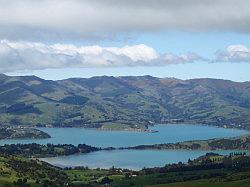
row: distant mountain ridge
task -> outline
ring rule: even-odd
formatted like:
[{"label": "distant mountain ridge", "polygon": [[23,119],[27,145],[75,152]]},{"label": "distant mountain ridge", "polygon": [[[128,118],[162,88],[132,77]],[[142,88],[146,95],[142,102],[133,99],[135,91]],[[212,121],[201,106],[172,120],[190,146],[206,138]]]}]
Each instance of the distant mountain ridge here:
[{"label": "distant mountain ridge", "polygon": [[106,76],[87,78],[73,78],[57,81],[45,80],[35,76],[7,76],[0,73],[0,123],[2,126],[7,125],[43,126],[45,125],[63,127],[92,127],[106,129],[145,129],[150,125],[156,123],[167,123],[180,122],[232,127],[235,128],[250,129],[250,82],[235,82],[227,80],[213,79],[197,79],[183,80],[172,78],[159,78],[148,76],[138,76],[112,77]]}]

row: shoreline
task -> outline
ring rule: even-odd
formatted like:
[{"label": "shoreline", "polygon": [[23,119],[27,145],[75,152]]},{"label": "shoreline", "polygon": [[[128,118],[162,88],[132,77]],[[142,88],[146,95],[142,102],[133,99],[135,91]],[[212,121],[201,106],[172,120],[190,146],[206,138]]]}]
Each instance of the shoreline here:
[{"label": "shoreline", "polygon": [[[87,154],[93,152],[102,151],[125,150],[157,150],[161,151],[168,150],[177,150],[200,151],[216,151],[231,150],[250,151],[250,135],[243,135],[235,137],[227,138],[217,138],[205,140],[199,140],[187,141],[172,143],[153,144],[149,145],[140,145],[128,147],[97,147],[89,145],[83,144],[74,145],[70,144],[51,144],[50,146],[57,148],[61,148],[66,149],[69,147],[77,149],[77,151],[70,154],[59,154],[56,152],[50,154],[42,152],[38,154],[33,153],[32,150],[25,152],[21,152],[27,154],[27,157],[32,157],[34,156],[38,158],[52,157],[63,156],[68,156],[78,154]],[[35,146],[41,148],[48,148],[48,145],[44,145],[35,143],[30,143],[26,144],[13,144],[18,148],[24,147]],[[11,144],[6,144],[1,146],[0,145],[0,150],[7,151]],[[90,149],[88,151],[82,151],[82,147]],[[235,144],[238,144],[242,146],[235,146]]]},{"label": "shoreline", "polygon": [[250,135],[250,129],[240,128],[231,127],[226,126],[228,127],[213,125],[204,124],[198,123],[182,122],[180,123],[157,123],[151,124],[145,128],[127,128],[121,129],[103,128],[102,127],[96,128],[86,127],[82,126],[76,127],[69,126],[59,127],[48,126],[42,127],[38,127],[34,126],[33,128],[39,129],[48,128],[76,128],[92,130],[103,131],[121,131],[138,132],[144,132],[155,133],[160,132],[157,130],[149,129],[150,127],[154,127],[158,125],[185,125],[200,126],[211,127],[225,129],[240,130],[249,132]]}]

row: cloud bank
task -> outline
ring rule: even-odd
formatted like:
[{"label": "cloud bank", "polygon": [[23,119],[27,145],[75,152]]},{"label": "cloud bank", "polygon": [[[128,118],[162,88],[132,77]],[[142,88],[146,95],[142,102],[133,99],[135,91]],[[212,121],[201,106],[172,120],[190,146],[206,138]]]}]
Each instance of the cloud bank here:
[{"label": "cloud bank", "polygon": [[105,47],[94,45],[96,46],[79,46],[68,44],[49,44],[23,41],[15,42],[4,40],[0,40],[0,72],[2,73],[20,71],[38,70],[56,68],[78,68],[101,67],[99,68],[108,67],[124,67],[147,66],[165,66],[173,64],[179,64],[199,62],[213,62],[218,63],[222,62],[231,63],[239,63],[243,62],[250,63],[250,49],[242,44],[228,46],[225,50],[218,50],[210,60],[195,53],[180,54],[164,53],[159,53],[153,48],[144,44],[120,47]]},{"label": "cloud bank", "polygon": [[10,0],[0,0],[0,38],[5,38],[11,40],[39,40],[56,38],[60,39],[64,38],[75,39],[111,38],[115,35],[122,33],[139,32],[150,32],[170,30],[189,31],[224,31],[246,33],[250,33],[250,0],[218,0],[214,1],[210,0],[133,0],[120,1],[114,0]]},{"label": "cloud bank", "polygon": [[177,55],[169,53],[160,54],[155,50],[153,48],[143,44],[131,46],[117,47],[86,46],[78,46],[66,44],[56,44],[48,45],[43,43],[29,42],[11,42],[3,39],[0,43],[0,72],[7,72],[31,70],[35,70],[51,68],[61,68],[72,67],[76,68],[93,67],[114,67],[137,66],[163,66],[173,64],[186,63],[205,60],[199,55],[192,53]]},{"label": "cloud bank", "polygon": [[243,45],[239,44],[237,45],[232,45],[228,46],[226,50],[222,51],[224,50],[217,51],[215,55],[216,55],[216,57],[215,61],[218,62],[250,62],[250,49]]}]

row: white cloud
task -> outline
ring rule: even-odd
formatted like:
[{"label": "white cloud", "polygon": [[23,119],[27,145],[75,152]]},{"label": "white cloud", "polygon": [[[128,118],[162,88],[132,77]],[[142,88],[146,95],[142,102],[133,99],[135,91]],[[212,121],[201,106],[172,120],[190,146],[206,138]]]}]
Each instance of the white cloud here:
[{"label": "white cloud", "polygon": [[237,45],[232,45],[228,46],[226,50],[223,51],[223,50],[218,51],[215,53],[216,57],[215,61],[218,62],[250,62],[250,49],[243,45],[239,44]]},{"label": "white cloud", "polygon": [[170,53],[160,54],[151,47],[143,44],[131,46],[125,46],[120,48],[116,47],[87,46],[79,46],[64,44],[58,44],[48,45],[43,43],[27,42],[11,42],[3,39],[0,43],[0,72],[8,72],[28,70],[32,70],[52,68],[79,67],[113,67],[136,66],[162,66],[171,64],[192,62],[197,61],[203,61],[204,59],[198,55],[192,54],[175,55]]},{"label": "white cloud", "polygon": [[250,33],[250,0],[218,0],[214,1],[208,0],[130,0],[123,1],[113,0],[0,0],[0,38],[5,38],[11,40],[15,40],[19,39],[24,40],[39,40],[55,38],[60,39],[64,38],[79,39],[84,39],[101,38],[106,37],[111,38],[115,35],[120,33],[141,32],[150,32],[166,30],[197,31],[224,31]]},{"label": "white cloud", "polygon": [[134,61],[145,61],[147,62],[151,60],[157,59],[159,55],[157,53],[152,47],[147,46],[143,44],[139,45],[131,46],[126,46],[121,48],[113,47],[106,48],[106,50],[112,52],[117,55],[125,55],[129,57]]},{"label": "white cloud", "polygon": [[52,68],[64,68],[68,67],[75,68],[98,67],[113,67],[146,66],[164,66],[172,64],[192,63],[193,62],[211,61],[216,62],[250,62],[250,48],[240,44],[227,46],[226,50],[218,50],[215,54],[215,59],[213,60],[206,59],[194,53],[180,54],[178,55],[170,53],[159,53],[153,48],[144,44],[135,45],[131,46],[117,47],[87,46],[79,46],[68,44],[50,44],[22,41],[14,42],[6,40],[0,40],[0,72],[4,73],[9,72],[21,71],[38,70]]}]

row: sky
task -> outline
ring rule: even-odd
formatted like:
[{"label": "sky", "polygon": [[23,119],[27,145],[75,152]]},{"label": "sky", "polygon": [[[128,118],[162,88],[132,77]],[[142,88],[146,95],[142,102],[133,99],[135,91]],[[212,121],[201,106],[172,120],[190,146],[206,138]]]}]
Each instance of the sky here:
[{"label": "sky", "polygon": [[126,76],[149,75],[159,77],[173,77],[182,79],[203,78],[212,78],[227,79],[235,81],[250,81],[250,0],[219,0],[215,1],[209,0],[128,0],[124,1],[106,0],[0,0],[0,73],[11,75],[35,75],[42,78],[55,80],[73,77],[87,77],[107,75],[112,76]]}]

